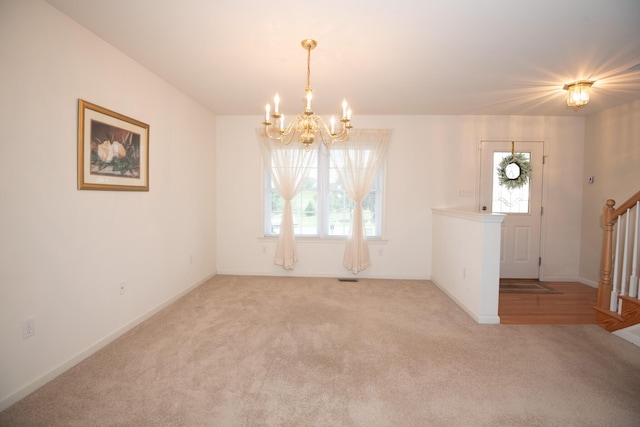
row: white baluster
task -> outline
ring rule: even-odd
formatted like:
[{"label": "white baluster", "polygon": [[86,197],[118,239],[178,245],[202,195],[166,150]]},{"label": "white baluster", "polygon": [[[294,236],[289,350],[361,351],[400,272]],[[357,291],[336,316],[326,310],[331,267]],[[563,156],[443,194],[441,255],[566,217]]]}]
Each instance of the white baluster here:
[{"label": "white baluster", "polygon": [[638,247],[639,229],[640,221],[639,223],[640,211],[640,201],[637,201],[635,208],[635,220],[634,237],[633,250],[632,265],[629,288],[629,295],[634,298],[638,296],[638,277],[637,273],[638,253]]},{"label": "white baluster", "polygon": [[625,215],[625,226],[623,254],[623,262],[621,278],[621,285],[620,296],[626,295],[627,279],[628,256],[629,242],[629,235],[630,231],[629,228],[630,212],[630,208],[628,208]]},{"label": "white baluster", "polygon": [[616,247],[614,257],[614,266],[612,286],[611,296],[610,303],[610,311],[617,312],[618,306],[618,266],[619,260],[620,238],[620,224],[618,223],[616,234]]}]

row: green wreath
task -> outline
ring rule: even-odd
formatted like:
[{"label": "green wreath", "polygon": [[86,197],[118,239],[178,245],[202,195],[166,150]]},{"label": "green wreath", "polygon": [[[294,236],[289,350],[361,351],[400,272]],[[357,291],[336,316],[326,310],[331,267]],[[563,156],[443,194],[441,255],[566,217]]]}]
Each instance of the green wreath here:
[{"label": "green wreath", "polygon": [[[519,188],[528,183],[530,177],[531,169],[530,163],[522,153],[507,155],[500,163],[497,169],[499,181],[500,184],[508,189],[512,189]],[[518,167],[516,168],[509,168],[507,167],[512,164]]]}]

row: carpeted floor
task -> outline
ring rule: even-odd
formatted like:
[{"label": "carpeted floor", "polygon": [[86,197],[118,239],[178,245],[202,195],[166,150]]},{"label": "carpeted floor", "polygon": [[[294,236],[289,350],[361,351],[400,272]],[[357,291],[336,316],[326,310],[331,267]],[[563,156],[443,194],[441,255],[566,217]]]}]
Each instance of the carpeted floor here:
[{"label": "carpeted floor", "polygon": [[640,349],[594,325],[550,326],[478,325],[429,281],[367,280],[351,283],[330,279],[217,276],[177,302],[0,414],[0,426],[473,426],[632,426],[640,423]]}]

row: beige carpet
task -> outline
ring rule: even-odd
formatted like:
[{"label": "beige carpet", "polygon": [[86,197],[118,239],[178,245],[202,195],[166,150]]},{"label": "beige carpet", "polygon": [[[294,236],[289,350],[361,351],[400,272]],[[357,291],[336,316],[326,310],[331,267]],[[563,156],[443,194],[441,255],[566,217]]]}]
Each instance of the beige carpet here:
[{"label": "beige carpet", "polygon": [[217,276],[102,350],[0,414],[1,426],[478,426],[640,426],[640,349],[594,325],[554,326],[477,325],[429,281],[361,280],[355,283],[324,279]]}]

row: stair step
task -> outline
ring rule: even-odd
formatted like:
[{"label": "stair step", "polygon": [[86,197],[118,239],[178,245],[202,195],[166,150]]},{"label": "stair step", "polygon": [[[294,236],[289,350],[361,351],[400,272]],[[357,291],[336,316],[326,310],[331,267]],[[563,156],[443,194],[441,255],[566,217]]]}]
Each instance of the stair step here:
[{"label": "stair step", "polygon": [[622,301],[622,310],[621,314],[624,319],[625,327],[640,323],[640,300],[626,296],[622,296],[624,297],[620,297]]},{"label": "stair step", "polygon": [[622,309],[620,314],[596,307],[594,307],[596,314],[596,323],[608,331],[611,332],[631,326],[640,323],[640,300],[626,296],[620,296]]},{"label": "stair step", "polygon": [[625,305],[628,306],[631,304],[631,306],[636,306],[634,307],[640,308],[640,299],[628,296],[624,295],[626,296],[620,296],[619,298],[626,302],[623,305],[623,310]]}]

